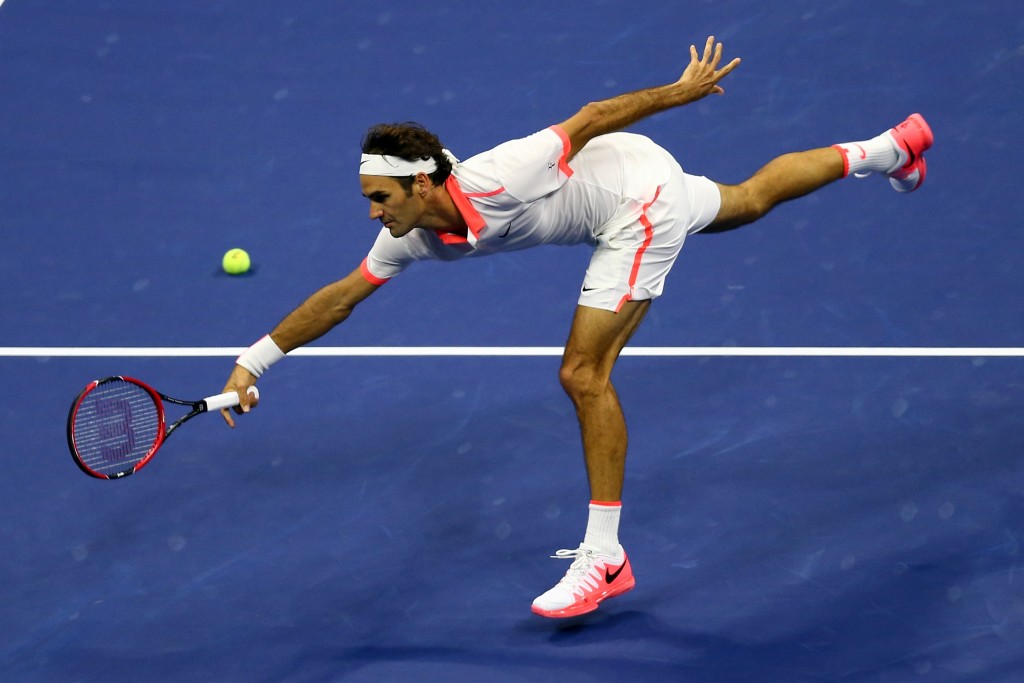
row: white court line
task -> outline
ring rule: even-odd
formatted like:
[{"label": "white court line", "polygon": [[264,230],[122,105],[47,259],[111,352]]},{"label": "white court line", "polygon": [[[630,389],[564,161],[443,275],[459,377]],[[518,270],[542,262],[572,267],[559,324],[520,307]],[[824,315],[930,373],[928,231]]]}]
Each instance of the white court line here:
[{"label": "white court line", "polygon": [[[628,347],[621,352],[623,356],[646,357],[942,357],[1024,357],[1024,348],[1008,347]],[[289,356],[328,357],[437,357],[441,356],[464,357],[482,356],[495,357],[521,357],[562,356],[563,347],[331,347],[307,346],[290,352]],[[0,357],[31,357],[42,358],[65,357],[145,357],[162,358],[185,357],[238,357],[246,347],[0,347]]]}]

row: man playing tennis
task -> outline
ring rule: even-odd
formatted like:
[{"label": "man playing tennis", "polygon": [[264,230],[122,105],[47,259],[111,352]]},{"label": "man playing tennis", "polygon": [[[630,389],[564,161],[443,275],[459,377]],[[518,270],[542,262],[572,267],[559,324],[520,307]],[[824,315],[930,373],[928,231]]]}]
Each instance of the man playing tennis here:
[{"label": "man playing tennis", "polygon": [[[727,186],[685,173],[668,153],[645,137],[618,131],[646,117],[723,92],[718,83],[741,63],[737,58],[721,67],[722,45],[709,36],[701,54],[691,45],[691,61],[677,82],[586,105],[568,120],[522,139],[511,141],[459,163],[444,150],[436,137],[415,124],[373,126],[363,141],[360,175],[362,191],[370,203],[370,218],[384,225],[364,262],[348,276],[316,292],[239,358],[224,390],[240,393],[240,414],[258,403],[245,392],[269,366],[290,351],[316,339],[346,319],[356,306],[415,260],[430,259],[453,260],[545,244],[588,244],[594,247],[564,352],[559,379],[577,411],[592,501],[583,540],[576,549],[557,551],[556,557],[574,560],[561,582],[534,600],[532,611],[546,617],[568,617],[595,610],[601,601],[633,588],[634,574],[618,536],[627,442],[626,424],[610,376],[618,355],[643,320],[689,234],[729,230],[757,220],[781,202],[800,197],[852,173],[885,175],[897,191],[914,191],[924,180],[926,168],[922,153],[930,147],[933,135],[919,114],[873,139],[779,156],[738,186]],[[233,427],[232,415],[224,409],[225,420]]]}]

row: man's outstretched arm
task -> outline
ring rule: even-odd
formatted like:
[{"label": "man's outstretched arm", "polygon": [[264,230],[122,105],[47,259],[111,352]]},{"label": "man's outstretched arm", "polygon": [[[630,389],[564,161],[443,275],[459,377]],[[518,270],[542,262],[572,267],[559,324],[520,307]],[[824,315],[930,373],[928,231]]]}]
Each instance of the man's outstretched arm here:
[{"label": "man's outstretched arm", "polygon": [[369,283],[360,270],[356,269],[343,279],[325,286],[309,297],[277,325],[270,335],[281,350],[286,353],[309,343],[320,337],[347,319],[356,306],[378,289],[379,285]]},{"label": "man's outstretched arm", "polygon": [[690,47],[691,61],[679,80],[671,84],[641,90],[586,105],[573,116],[559,125],[567,134],[571,143],[570,159],[595,137],[623,129],[642,119],[663,111],[699,100],[711,94],[721,94],[725,91],[718,85],[719,81],[739,65],[740,59],[736,58],[719,69],[722,53],[722,43],[715,44],[713,36],[708,38],[702,56],[694,45]]},{"label": "man's outstretched arm", "polygon": [[[356,306],[378,289],[379,285],[368,282],[358,268],[344,278],[324,287],[312,295],[281,321],[269,335],[270,339],[279,351],[287,353],[320,337],[347,319]],[[225,386],[224,391],[235,391],[239,393],[241,403],[233,410],[237,413],[247,412],[249,408],[257,403],[247,392],[248,387],[255,385],[257,377],[242,365],[236,364]],[[228,425],[234,428],[234,422],[227,408],[220,411]]]}]

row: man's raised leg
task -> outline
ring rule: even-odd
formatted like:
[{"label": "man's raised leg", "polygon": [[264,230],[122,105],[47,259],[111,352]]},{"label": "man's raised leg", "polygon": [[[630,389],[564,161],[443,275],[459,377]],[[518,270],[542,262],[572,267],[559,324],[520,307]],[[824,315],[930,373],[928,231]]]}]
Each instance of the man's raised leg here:
[{"label": "man's raised leg", "polygon": [[700,232],[706,233],[724,232],[758,220],[780,203],[801,197],[844,177],[844,165],[841,153],[832,147],[786,154],[774,159],[747,180],[737,186],[718,184],[721,195],[721,206],[715,220]]},{"label": "man's raised leg", "polygon": [[787,154],[777,157],[744,182],[736,186],[718,184],[722,200],[721,207],[714,221],[701,231],[707,233],[727,231],[758,220],[778,204],[803,196],[852,173],[859,176],[875,173],[887,176],[893,188],[900,192],[909,192],[918,188],[925,179],[926,167],[923,154],[933,144],[933,134],[921,114],[914,114],[897,126],[869,140],[838,144],[831,147]]}]

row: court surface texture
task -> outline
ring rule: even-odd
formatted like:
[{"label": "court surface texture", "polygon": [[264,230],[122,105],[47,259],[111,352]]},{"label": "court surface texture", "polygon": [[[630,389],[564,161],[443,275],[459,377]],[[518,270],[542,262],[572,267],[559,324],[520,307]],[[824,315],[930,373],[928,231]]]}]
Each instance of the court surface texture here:
[{"label": "court surface texture", "polygon": [[[1015,0],[962,2],[807,0],[515,2],[7,0],[0,8],[0,365],[5,388],[0,403],[0,682],[631,681],[713,683],[921,682],[1012,683],[1024,676],[1024,314],[1021,84],[1024,80],[1024,8]],[[199,417],[176,433],[143,471],[119,482],[88,479],[75,467],[64,442],[67,407],[88,380],[118,374],[139,377],[172,396],[196,398],[220,392],[235,357],[313,291],[355,269],[376,237],[356,178],[360,138],[374,122],[419,120],[462,158],[566,119],[587,102],[674,80],[709,33],[744,62],[723,84],[726,93],[635,125],[673,153],[687,171],[735,184],[781,153],[874,136],[919,110],[937,135],[923,188],[901,196],[879,177],[843,180],[735,232],[693,237],[613,376],[631,428],[621,538],[633,562],[638,586],[591,615],[562,622],[536,617],[529,604],[568,568],[548,555],[581,541],[588,499],[574,411],[558,385],[557,366],[590,252],[552,247],[455,263],[419,263],[382,288],[340,328],[272,368],[260,382],[263,404],[230,431],[216,415]],[[220,256],[232,246],[249,250],[255,268],[242,278],[220,273]]]}]

